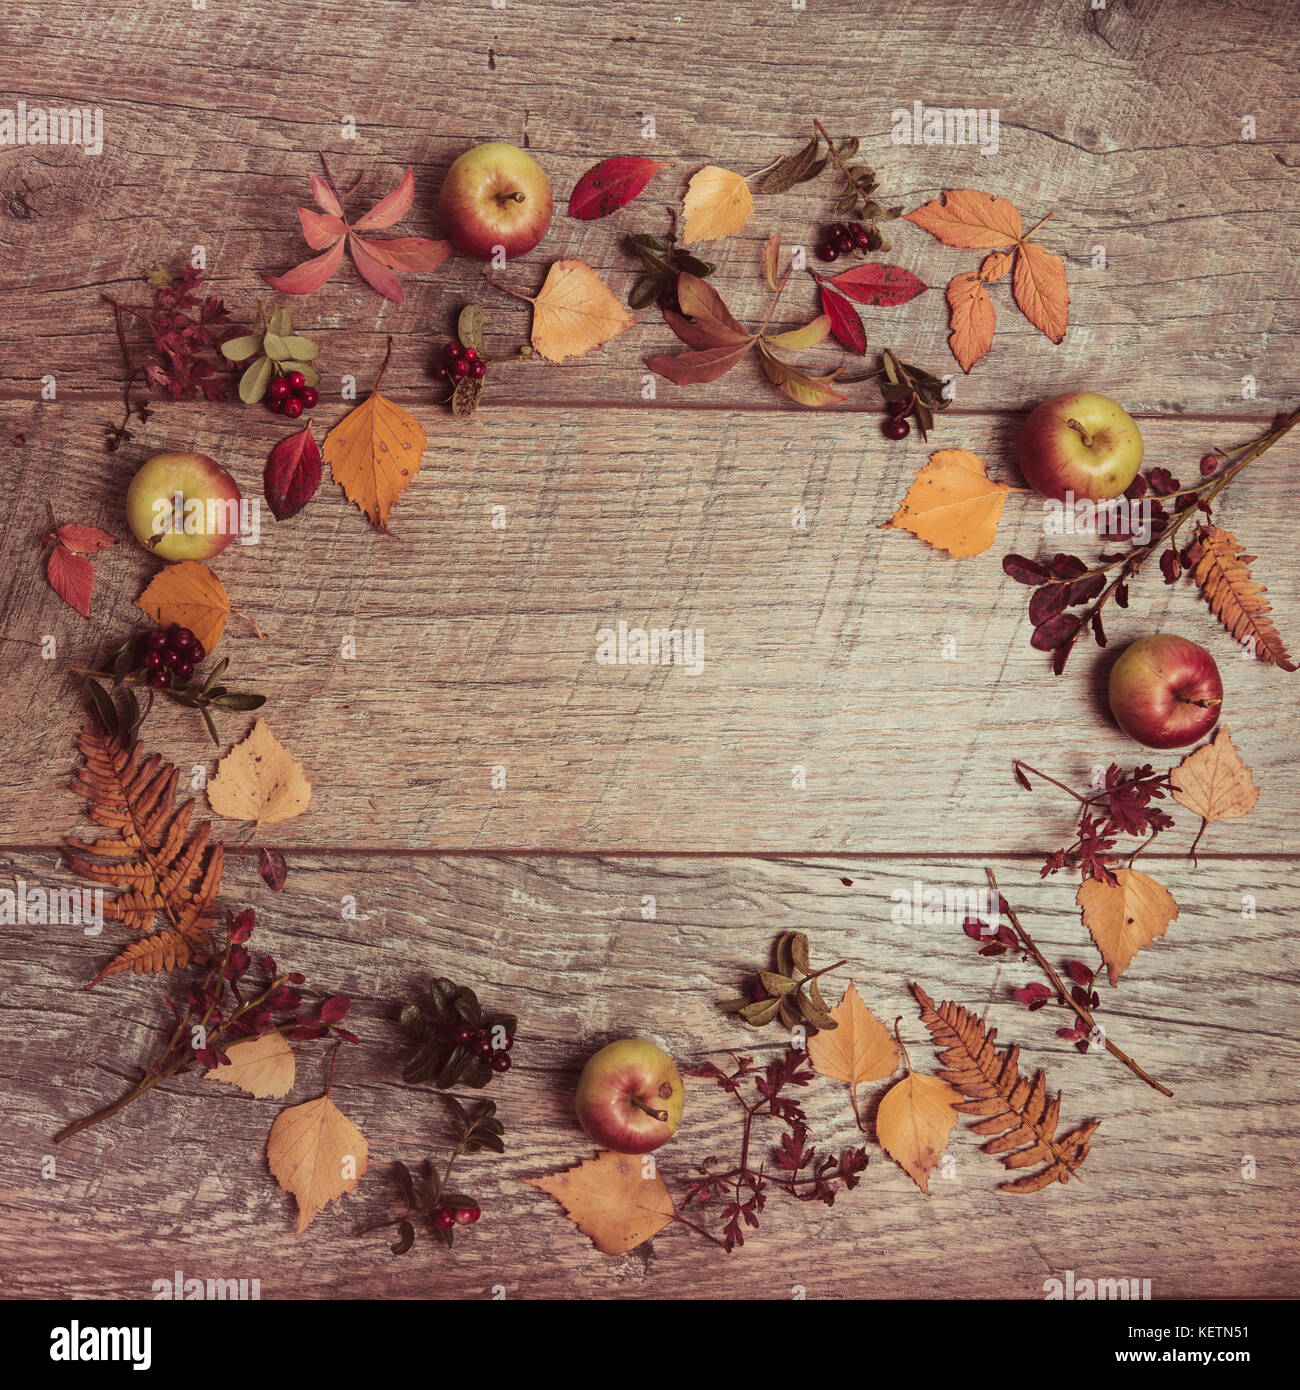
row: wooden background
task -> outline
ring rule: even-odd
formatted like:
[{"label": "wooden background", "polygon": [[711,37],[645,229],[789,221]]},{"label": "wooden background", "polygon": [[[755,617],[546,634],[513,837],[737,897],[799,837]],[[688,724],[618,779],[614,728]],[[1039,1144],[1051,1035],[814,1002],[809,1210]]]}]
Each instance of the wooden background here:
[{"label": "wooden background", "polygon": [[[1013,755],[1071,779],[1142,754],[1109,723],[1101,697],[1110,655],[1083,647],[1060,680],[1029,647],[1023,590],[1001,575],[999,555],[1044,545],[1035,504],[1012,497],[994,551],[957,563],[898,531],[881,531],[928,447],[882,439],[874,387],[825,415],[789,407],[749,365],[713,385],[641,398],[642,359],[673,341],[657,315],[581,363],[500,367],[476,421],[458,427],[438,408],[427,367],[464,301],[484,303],[494,352],[523,341],[528,313],[458,259],[387,305],[346,269],[293,313],[324,344],[321,428],[339,419],[338,376],[372,380],[389,333],[398,343],[385,390],[422,419],[431,448],[385,539],[327,482],[307,512],[216,562],[234,602],[267,633],[261,643],[233,623],[224,648],[315,786],[309,814],[276,830],[291,876],[273,897],[247,857],[230,860],[223,901],[257,906],[263,945],[325,988],[354,994],[365,1042],[341,1062],[334,1095],[370,1138],[370,1175],[295,1241],[291,1204],[265,1172],[264,1135],[279,1106],[188,1079],[70,1142],[42,1177],[53,1131],[123,1091],[156,1044],[164,984],[131,979],[81,991],[109,947],[70,928],[6,927],[0,1014],[0,1289],[9,1296],[147,1296],[160,1277],[260,1278],[262,1295],[686,1297],[1039,1296],[1050,1277],[1150,1277],[1156,1297],[1289,1295],[1297,1292],[1295,946],[1300,725],[1290,676],[1240,659],[1193,591],[1148,580],[1111,626],[1113,645],[1167,627],[1210,645],[1224,669],[1227,721],[1262,790],[1254,814],[1211,831],[1197,871],[1180,856],[1195,827],[1186,813],[1153,860],[1183,914],[1103,1003],[1114,1036],[1176,1092],[1166,1101],[1106,1057],[1080,1056],[1006,998],[1030,971],[980,962],[957,926],[892,924],[894,889],[981,883],[986,862],[1051,955],[1088,954],[1067,880],[1038,880],[1037,860],[1068,833],[1068,804],[1014,788]],[[583,256],[622,294],[634,276],[620,236],[666,225],[665,207],[700,163],[754,170],[795,145],[815,113],[836,133],[858,133],[887,200],[912,207],[951,186],[1009,196],[1069,265],[1072,327],[1054,349],[995,287],[998,339],[938,426],[933,447],[970,447],[1014,483],[1011,442],[1024,409],[1077,386],[1114,395],[1139,418],[1150,459],[1188,477],[1208,446],[1241,443],[1296,398],[1295,49],[1285,3],[847,4],[821,0],[592,6],[377,3],[75,5],[14,0],[0,22],[4,104],[101,106],[105,149],[0,148],[0,593],[0,881],[67,885],[55,847],[82,819],[69,791],[79,665],[117,643],[152,564],[128,539],[100,558],[89,624],[50,593],[38,556],[48,510],[125,535],[121,504],[132,470],[151,453],[194,446],[226,464],[252,496],[282,423],[257,408],[165,404],[118,455],[102,452],[102,425],[119,414],[119,361],[100,291],[141,298],[140,270],[204,245],[217,292],[247,322],[266,272],[302,258],[294,211],[321,149],[364,203],[414,167],[418,201],[402,231],[434,236],[436,189],[452,158],[487,137],[525,143],[550,173],[560,209],[549,238],[506,277],[531,292],[559,254]],[[619,1259],[599,1256],[545,1195],[521,1182],[590,1153],[570,1114],[582,1059],[609,1037],[645,1032],[682,1057],[780,1046],[775,1031],[749,1036],[716,1011],[781,930],[802,928],[928,1060],[907,981],[982,1010],[1064,1089],[1067,1119],[1105,1118],[1082,1182],[1022,1200],[997,1193],[1000,1168],[954,1132],[955,1176],[927,1200],[877,1148],[862,1185],[829,1210],[774,1202],[752,1244],[729,1258],[680,1230]],[[522,1015],[514,1070],[495,1084],[510,1153],[465,1163],[485,1219],[451,1257],[425,1238],[402,1260],[352,1229],[397,1207],[387,1163],[435,1150],[446,1131],[438,1099],[400,1086],[396,1006],[442,970]],[[1222,505],[1222,518],[1253,551],[1294,649],[1300,624],[1293,527],[1296,445],[1288,441],[1258,463]],[[903,309],[864,311],[869,343],[948,372],[943,284],[978,260],[897,223],[890,256],[937,287]],[[810,242],[830,211],[822,181],[759,205],[744,234],[714,247],[718,286],[742,318],[760,313],[762,241]],[[571,184],[597,157],[642,151],[676,162],[640,201],[608,221],[579,225],[562,214]],[[705,629],[704,672],[596,665],[595,629],[618,621]],[[890,111],[913,102],[1000,109],[1000,152],[890,144]],[[684,1130],[660,1158],[670,1178],[733,1141],[721,1095],[692,1082]],[[185,712],[158,711],[149,738],[183,767],[215,759]],[[825,1081],[809,1097],[819,1136],[852,1139],[844,1089]],[[782,301],[788,327],[812,311],[811,284]],[[295,1100],[319,1092],[315,1064],[304,1058]]]}]

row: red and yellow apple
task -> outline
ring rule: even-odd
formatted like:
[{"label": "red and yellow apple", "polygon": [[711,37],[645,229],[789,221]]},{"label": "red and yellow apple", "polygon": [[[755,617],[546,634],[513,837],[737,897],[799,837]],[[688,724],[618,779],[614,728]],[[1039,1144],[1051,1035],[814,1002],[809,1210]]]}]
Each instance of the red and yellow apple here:
[{"label": "red and yellow apple", "polygon": [[446,233],[458,251],[489,261],[499,245],[509,260],[528,253],[541,241],[550,225],[553,207],[550,183],[540,165],[522,149],[502,141],[478,145],[455,159],[444,180],[438,202],[439,215]]},{"label": "red and yellow apple", "polygon": [[601,1147],[625,1154],[643,1154],[658,1148],[676,1132],[682,1116],[684,1093],[683,1082],[670,1056],[646,1039],[632,1038],[610,1043],[592,1056],[583,1069],[576,1095],[576,1113],[585,1133]]},{"label": "red and yellow apple", "polygon": [[1175,634],[1162,633],[1134,641],[1117,659],[1109,676],[1109,702],[1112,714],[1124,733],[1149,747],[1162,749],[1183,747],[1197,742],[1213,728],[1221,714],[1223,687],[1219,671],[1212,655],[1199,645]]},{"label": "red and yellow apple", "polygon": [[169,561],[210,559],[231,543],[239,533],[241,492],[233,476],[210,458],[199,453],[171,453],[152,457],[136,472],[128,488],[126,500],[127,521],[137,540],[159,558]]},{"label": "red and yellow apple", "polygon": [[1137,474],[1143,459],[1143,443],[1136,423],[1123,407],[1109,398],[1089,392],[1074,392],[1057,396],[1038,405],[1025,420],[1017,439],[1017,454],[1021,471],[1031,487],[1045,497],[1064,500],[1068,491],[1077,499],[1106,500],[1122,496]]}]

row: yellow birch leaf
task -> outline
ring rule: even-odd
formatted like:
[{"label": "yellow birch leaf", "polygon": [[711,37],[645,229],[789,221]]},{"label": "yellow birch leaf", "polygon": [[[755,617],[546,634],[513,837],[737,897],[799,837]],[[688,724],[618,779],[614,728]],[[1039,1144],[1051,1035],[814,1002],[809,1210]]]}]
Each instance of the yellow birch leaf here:
[{"label": "yellow birch leaf", "polygon": [[427,442],[425,432],[413,416],[375,390],[325,436],[321,456],[330,464],[333,477],[350,501],[359,507],[378,529],[387,532],[391,507],[417,475]]},{"label": "yellow birch leaf", "polygon": [[549,361],[558,362],[570,357],[581,357],[635,325],[635,318],[604,284],[596,271],[579,258],[552,263],[542,288],[535,297],[516,295],[533,303],[534,309],[531,342],[536,351]]},{"label": "yellow birch leaf", "polygon": [[900,1164],[921,1190],[928,1195],[930,1171],[944,1151],[957,1118],[956,1106],[963,1100],[961,1094],[939,1077],[911,1072],[891,1088],[881,1101],[876,1118],[877,1137],[885,1151]]},{"label": "yellow birch leaf", "polygon": [[230,1061],[206,1071],[206,1077],[234,1085],[257,1098],[283,1097],[293,1088],[295,1074],[295,1058],[292,1050],[282,1034],[272,1031],[236,1042],[224,1049]]},{"label": "yellow birch leaf", "polygon": [[296,1197],[299,1213],[299,1236],[316,1213],[329,1202],[354,1190],[368,1166],[368,1144],[363,1134],[333,1102],[328,1093],[318,1099],[284,1109],[272,1124],[267,1143],[267,1159],[271,1173],[283,1189]]},{"label": "yellow birch leaf", "polygon": [[1075,896],[1082,917],[1108,968],[1110,985],[1114,986],[1139,950],[1149,945],[1157,937],[1165,934],[1170,923],[1179,917],[1179,909],[1172,895],[1154,879],[1135,869],[1120,869],[1115,872],[1117,882],[1113,885],[1096,878],[1085,879]]},{"label": "yellow birch leaf", "polygon": [[963,449],[938,450],[918,473],[897,512],[887,525],[905,529],[932,545],[960,558],[983,553],[993,544],[1009,487],[989,481],[983,459]]},{"label": "yellow birch leaf", "polygon": [[207,785],[208,802],[215,813],[230,819],[252,821],[256,825],[286,820],[304,812],[309,804],[311,788],[301,765],[274,736],[260,717],[250,734],[221,759],[216,774]]},{"label": "yellow birch leaf", "polygon": [[684,201],[683,245],[721,239],[735,234],[747,224],[753,213],[753,201],[746,179],[741,175],[717,166],[705,166],[691,178]]},{"label": "yellow birch leaf", "polygon": [[821,1030],[809,1037],[806,1046],[813,1067],[821,1075],[846,1082],[853,1092],[856,1113],[856,1089],[859,1084],[892,1075],[898,1064],[898,1047],[888,1029],[863,1003],[851,980],[840,1002],[830,1013],[838,1026],[833,1030]]},{"label": "yellow birch leaf", "polygon": [[1227,726],[1220,726],[1212,741],[1187,756],[1169,775],[1173,798],[1202,818],[1202,825],[1190,852],[1194,851],[1206,827],[1214,821],[1243,817],[1258,803],[1259,791],[1233,743]]},{"label": "yellow birch leaf", "polygon": [[135,602],[136,606],[162,626],[175,623],[192,631],[210,655],[220,639],[231,611],[227,592],[218,576],[200,562],[190,560],[168,565],[153,578]]},{"label": "yellow birch leaf", "polygon": [[622,1254],[647,1241],[675,1220],[675,1205],[664,1180],[652,1166],[647,1177],[643,1157],[604,1152],[569,1169],[526,1182],[552,1195],[564,1208],[571,1221],[605,1254]]}]

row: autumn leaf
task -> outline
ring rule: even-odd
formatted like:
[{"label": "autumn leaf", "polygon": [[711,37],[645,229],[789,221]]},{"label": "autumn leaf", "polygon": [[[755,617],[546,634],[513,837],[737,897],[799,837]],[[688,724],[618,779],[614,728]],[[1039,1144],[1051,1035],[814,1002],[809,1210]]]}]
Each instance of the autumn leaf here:
[{"label": "autumn leaf", "polygon": [[694,346],[724,346],[751,342],[751,336],[741,323],[733,316],[717,291],[704,280],[687,272],[680,272],[677,278],[677,292],[681,315],[674,315],[674,328],[678,319],[692,320],[690,327],[704,334],[706,342],[694,342],[679,330],[677,334]]},{"label": "autumn leaf", "polygon": [[886,1026],[875,1017],[862,1001],[851,980],[840,1002],[830,1013],[838,1026],[833,1030],[820,1030],[808,1038],[806,1046],[813,1067],[821,1075],[849,1084],[855,1116],[857,1112],[857,1086],[892,1075],[898,1065],[898,1047]]},{"label": "autumn leaf", "polygon": [[824,341],[830,330],[830,319],[828,315],[822,314],[799,328],[776,333],[766,333],[762,335],[764,343],[794,351],[801,351],[819,344]]},{"label": "autumn leaf", "polygon": [[929,287],[915,275],[901,267],[872,262],[858,266],[829,278],[827,282],[841,293],[861,304],[879,307],[892,307],[908,302]]},{"label": "autumn leaf", "polygon": [[293,1052],[283,1036],[277,1030],[229,1044],[225,1049],[229,1062],[210,1069],[205,1075],[209,1078],[232,1084],[258,1098],[278,1098],[287,1094],[294,1084],[295,1060]]},{"label": "autumn leaf", "polygon": [[569,1217],[603,1254],[623,1254],[652,1238],[677,1218],[672,1197],[661,1175],[640,1156],[604,1152],[567,1170],[525,1181],[553,1196],[564,1208]]},{"label": "autumn leaf", "polygon": [[753,202],[746,179],[741,175],[717,166],[706,166],[698,171],[690,180],[684,202],[683,245],[721,239],[735,234],[748,223],[753,213]]},{"label": "autumn leaf", "polygon": [[1154,939],[1165,934],[1170,923],[1179,917],[1179,909],[1172,895],[1155,880],[1136,869],[1119,869],[1115,871],[1116,884],[1108,884],[1097,878],[1086,879],[1080,886],[1076,898],[1082,917],[1108,969],[1110,983],[1113,987],[1139,950],[1151,944]]},{"label": "autumn leaf", "polygon": [[953,277],[948,286],[946,296],[950,310],[949,347],[965,374],[992,348],[996,324],[996,314],[980,274],[966,272]]},{"label": "autumn leaf", "polygon": [[164,627],[174,623],[191,630],[209,654],[214,650],[222,634],[231,611],[227,593],[220,579],[207,567],[196,561],[182,561],[167,566],[156,575],[135,602],[136,606]]},{"label": "autumn leaf", "polygon": [[1064,260],[1032,240],[1021,243],[1016,259],[1013,286],[1014,297],[1025,316],[1054,343],[1061,343],[1068,325],[1069,298]]},{"label": "autumn leaf", "polygon": [[859,355],[865,355],[867,344],[865,330],[857,311],[849,300],[830,288],[826,282],[820,282],[819,287],[823,312],[829,320],[831,333],[849,350]]},{"label": "autumn leaf", "polygon": [[780,258],[781,236],[779,232],[773,234],[764,245],[764,272],[769,288],[775,293],[778,288],[778,279]]},{"label": "autumn leaf", "polygon": [[929,1195],[929,1173],[944,1151],[957,1118],[956,1106],[963,1100],[960,1093],[942,1079],[908,1070],[909,1074],[890,1089],[881,1101],[876,1114],[876,1132],[882,1147],[908,1174],[922,1191]]},{"label": "autumn leaf", "polygon": [[534,349],[548,361],[559,362],[569,357],[581,357],[635,325],[635,318],[604,284],[595,270],[578,258],[552,263],[542,288],[536,296],[526,296],[504,286],[497,287],[534,305],[531,341]]},{"label": "autumn leaf", "polygon": [[1265,597],[1266,588],[1252,577],[1248,564],[1256,557],[1247,555],[1232,533],[1209,524],[1199,526],[1189,552],[1193,578],[1212,611],[1235,640],[1248,647],[1256,659],[1289,672],[1297,669],[1270,615],[1271,606]]},{"label": "autumn leaf", "polygon": [[987,284],[993,283],[1002,278],[1011,271],[1015,258],[1015,251],[994,251],[983,260],[978,276]]},{"label": "autumn leaf", "polygon": [[214,812],[229,819],[252,821],[255,826],[282,821],[304,813],[310,801],[311,787],[300,764],[274,736],[260,717],[250,734],[219,762],[217,773],[206,786],[209,803]]},{"label": "autumn leaf", "polygon": [[368,1144],[363,1134],[335,1105],[328,1092],[320,1098],[283,1110],[271,1127],[266,1147],[269,1169],[283,1190],[295,1196],[299,1212],[298,1236],[302,1233],[315,1214],[331,1201],[354,1190],[368,1166]]},{"label": "autumn leaf", "polygon": [[286,520],[297,514],[314,496],[320,484],[322,473],[322,456],[312,433],[312,427],[309,422],[306,427],[277,443],[270,453],[264,472],[264,489],[267,503],[277,520]]},{"label": "autumn leaf", "polygon": [[760,340],[760,361],[765,374],[789,398],[798,404],[810,407],[820,407],[845,401],[847,397],[829,386],[833,375],[815,376],[779,359],[768,350],[767,343],[778,338]]},{"label": "autumn leaf", "polygon": [[47,578],[57,595],[87,619],[90,614],[90,605],[94,583],[94,570],[88,559],[60,544],[55,546],[50,555],[47,566]]},{"label": "autumn leaf", "polygon": [[904,215],[906,219],[927,230],[946,245],[962,248],[989,248],[1013,246],[1021,240],[1023,229],[1020,213],[1013,203],[976,190],[960,189],[947,191],[939,200],[934,200]]},{"label": "autumn leaf", "polygon": [[1171,791],[1174,799],[1202,818],[1202,824],[1188,853],[1192,858],[1206,827],[1215,821],[1244,817],[1257,804],[1259,792],[1233,743],[1227,726],[1220,726],[1211,742],[1189,754],[1170,774]]},{"label": "autumn leaf", "polygon": [[387,357],[371,394],[326,435],[321,453],[330,464],[333,476],[351,502],[358,506],[378,529],[387,532],[391,508],[418,473],[427,441],[423,428],[409,413],[379,393],[378,386],[388,362]]},{"label": "autumn leaf", "polygon": [[650,370],[678,385],[706,383],[718,379],[732,369],[748,352],[757,340],[749,339],[737,346],[709,348],[672,355],[658,355],[645,361]]},{"label": "autumn leaf", "polygon": [[949,449],[936,452],[916,476],[896,514],[886,525],[906,529],[926,542],[959,558],[983,553],[992,545],[1009,488],[988,480],[985,462],[966,450]]},{"label": "autumn leaf", "polygon": [[663,163],[643,157],[612,157],[599,162],[584,173],[575,186],[569,200],[568,214],[578,220],[591,221],[607,216],[636,198],[659,169],[667,166]]},{"label": "autumn leaf", "polygon": [[115,544],[115,537],[97,528],[74,523],[65,523],[58,526],[53,534],[64,547],[80,555],[92,555]]}]

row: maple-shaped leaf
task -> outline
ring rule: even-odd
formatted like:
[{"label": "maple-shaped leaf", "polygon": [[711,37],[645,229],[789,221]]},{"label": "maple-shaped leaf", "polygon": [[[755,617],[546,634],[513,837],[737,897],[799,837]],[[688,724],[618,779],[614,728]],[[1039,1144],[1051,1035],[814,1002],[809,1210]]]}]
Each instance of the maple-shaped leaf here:
[{"label": "maple-shaped leaf", "polygon": [[944,1151],[957,1118],[957,1106],[962,1102],[961,1094],[940,1078],[910,1071],[908,1075],[892,1087],[881,1100],[876,1117],[876,1132],[882,1147],[908,1174],[922,1191],[929,1196],[929,1173]]},{"label": "maple-shaped leaf", "polygon": [[168,565],[155,576],[134,603],[163,628],[175,623],[192,631],[209,654],[216,648],[231,612],[228,595],[220,579],[207,567],[196,561],[182,561]]},{"label": "maple-shaped leaf", "polygon": [[378,392],[378,384],[384,373],[382,368],[372,393],[325,436],[322,457],[331,465],[332,475],[350,501],[359,507],[378,529],[387,532],[391,507],[418,474],[427,440],[423,427],[408,412]]},{"label": "maple-shaped leaf", "polygon": [[213,812],[227,818],[254,822],[254,826],[282,821],[302,814],[308,807],[312,790],[301,765],[273,735],[260,717],[248,736],[220,761],[217,773],[207,784],[208,800]]},{"label": "maple-shaped leaf", "polygon": [[1051,253],[1036,242],[1027,240],[1021,244],[1016,258],[1013,285],[1014,298],[1025,316],[1054,343],[1061,343],[1068,325],[1069,298],[1064,259]]},{"label": "maple-shaped leaf", "polygon": [[963,371],[967,373],[992,347],[996,324],[996,314],[981,275],[969,271],[954,276],[947,287],[946,296],[950,311],[949,347]]},{"label": "maple-shaped leaf", "polygon": [[287,520],[301,511],[317,492],[322,476],[322,458],[309,422],[303,429],[280,441],[271,451],[264,472],[264,489],[267,503],[277,520]]},{"label": "maple-shaped leaf", "polygon": [[345,221],[342,204],[330,181],[312,174],[311,191],[322,211],[298,208],[303,235],[311,249],[323,252],[279,276],[264,274],[265,282],[280,293],[304,296],[324,286],[338,270],[346,247],[363,278],[389,300],[401,305],[405,294],[393,271],[429,271],[437,268],[451,252],[450,242],[408,237],[379,243],[364,239],[361,234],[390,227],[402,219],[412,206],[414,195],[413,171],[408,168],[395,188],[352,224]]},{"label": "maple-shaped leaf", "polygon": [[936,452],[916,476],[896,514],[886,525],[906,529],[925,541],[958,557],[972,556],[987,550],[993,543],[1009,488],[988,479],[985,462],[966,450],[949,449]]},{"label": "maple-shaped leaf", "polygon": [[85,618],[90,616],[90,605],[94,583],[94,570],[89,560],[61,544],[56,544],[49,557],[47,568],[47,576],[51,586],[59,596]]},{"label": "maple-shaped leaf", "polygon": [[856,1092],[860,1084],[893,1075],[898,1063],[898,1046],[888,1029],[864,1004],[851,980],[840,1002],[829,1014],[838,1026],[832,1030],[820,1030],[810,1036],[806,1044],[810,1061],[818,1074],[845,1082],[850,1087],[855,1113],[857,1109]]},{"label": "maple-shaped leaf", "polygon": [[962,248],[990,248],[1014,246],[1022,239],[1023,226],[1019,210],[1009,201],[976,190],[959,189],[946,191],[940,199],[932,201],[904,215],[906,219],[925,229],[947,245]]},{"label": "maple-shaped leaf", "polygon": [[1139,951],[1167,932],[1168,926],[1180,916],[1177,903],[1169,892],[1154,879],[1140,871],[1131,868],[1115,870],[1113,884],[1091,877],[1081,884],[1075,899],[1083,919],[1109,971],[1110,985],[1114,985]]},{"label": "maple-shaped leaf", "polygon": [[569,1169],[542,1177],[524,1180],[554,1197],[564,1208],[568,1216],[602,1253],[623,1255],[653,1237],[676,1219],[675,1205],[666,1184],[653,1165],[647,1166],[641,1156],[604,1152]]},{"label": "maple-shaped leaf", "polygon": [[1170,787],[1173,798],[1202,818],[1202,824],[1189,851],[1192,858],[1205,829],[1215,821],[1244,817],[1258,803],[1259,791],[1233,743],[1227,726],[1220,726],[1211,742],[1189,754],[1170,774]]},{"label": "maple-shaped leaf", "polygon": [[718,166],[705,166],[691,178],[684,201],[683,245],[721,239],[735,234],[747,224],[753,213],[753,201],[746,179],[742,175]]},{"label": "maple-shaped leaf", "polygon": [[915,275],[901,267],[871,262],[860,265],[829,278],[827,282],[838,291],[859,303],[879,307],[892,307],[908,302],[927,289],[927,285]]},{"label": "maple-shaped leaf", "polygon": [[271,1127],[266,1148],[269,1170],[283,1189],[295,1197],[299,1212],[298,1236],[324,1205],[353,1190],[368,1167],[368,1144],[364,1135],[340,1110],[328,1094],[282,1111]]},{"label": "maple-shaped leaf", "polygon": [[643,157],[620,156],[602,160],[584,173],[575,186],[569,200],[568,215],[578,220],[589,221],[608,216],[637,197],[660,168],[667,167],[664,163]]},{"label": "maple-shaped leaf", "polygon": [[553,262],[542,287],[536,296],[527,296],[502,285],[497,287],[533,305],[532,346],[543,357],[553,362],[582,356],[635,325],[636,319],[605,285],[596,271],[579,258]]},{"label": "maple-shaped leaf", "polygon": [[1265,597],[1266,588],[1252,577],[1248,564],[1255,557],[1246,555],[1232,533],[1210,524],[1201,524],[1188,551],[1193,578],[1213,613],[1236,640],[1248,648],[1257,660],[1290,672],[1297,669],[1271,617],[1271,606]]},{"label": "maple-shaped leaf", "polygon": [[295,1058],[290,1046],[279,1031],[272,1031],[232,1043],[224,1049],[229,1061],[210,1069],[206,1077],[234,1085],[257,1098],[278,1098],[287,1094],[293,1087],[295,1075]]}]

